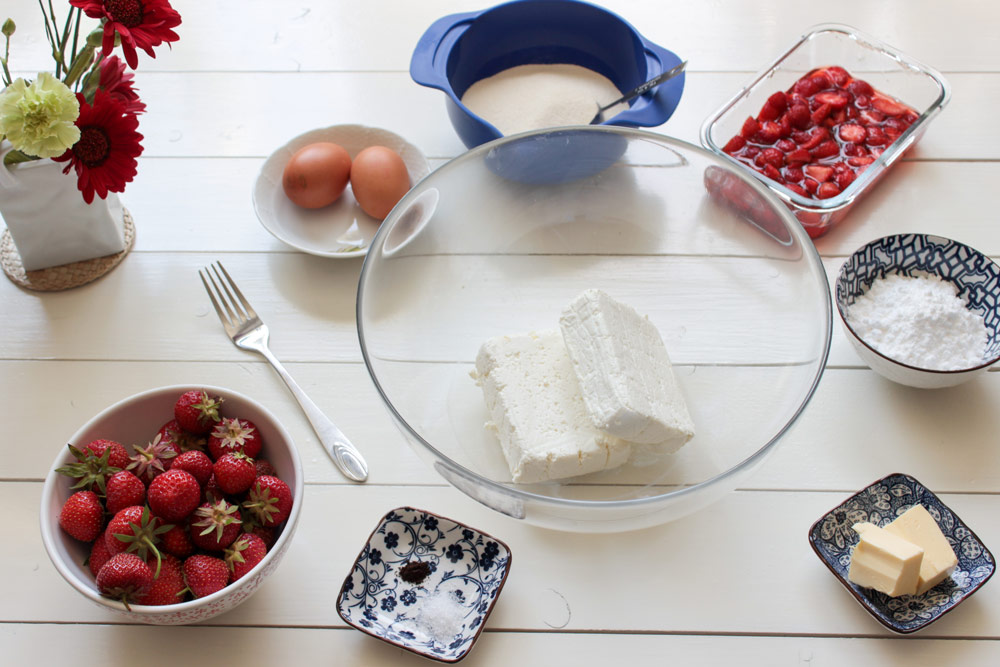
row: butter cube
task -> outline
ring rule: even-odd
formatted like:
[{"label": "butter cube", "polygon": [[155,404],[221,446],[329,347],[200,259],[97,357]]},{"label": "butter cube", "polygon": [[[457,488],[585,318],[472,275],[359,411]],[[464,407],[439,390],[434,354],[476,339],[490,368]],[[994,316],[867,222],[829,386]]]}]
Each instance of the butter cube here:
[{"label": "butter cube", "polygon": [[892,596],[914,594],[917,590],[921,564],[924,554],[923,549],[901,537],[869,523],[862,523],[854,525],[854,530],[860,534],[860,540],[853,550],[848,577],[850,581],[862,587],[874,589]]},{"label": "butter cube", "polygon": [[917,595],[926,592],[951,575],[957,566],[958,560],[954,551],[936,522],[923,505],[916,504],[886,526],[885,530],[902,538],[920,547],[924,552],[918,580]]}]

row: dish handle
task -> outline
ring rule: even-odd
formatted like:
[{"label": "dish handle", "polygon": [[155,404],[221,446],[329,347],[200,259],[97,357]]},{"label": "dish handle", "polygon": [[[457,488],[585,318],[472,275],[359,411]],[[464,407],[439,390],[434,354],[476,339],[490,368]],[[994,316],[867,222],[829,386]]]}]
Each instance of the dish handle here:
[{"label": "dish handle", "polygon": [[[604,124],[647,127],[661,124],[670,118],[676,109],[683,92],[686,71],[662,84],[651,94],[647,93],[638,97],[629,109],[618,114]],[[646,80],[650,79],[680,64],[683,60],[673,52],[647,40],[642,39],[647,62]]]},{"label": "dish handle", "polygon": [[452,32],[459,29],[463,30],[483,12],[477,11],[449,15],[441,18],[434,22],[419,39],[411,58],[410,69],[411,78],[418,84],[447,91],[450,87],[446,71],[448,50],[440,48]]}]

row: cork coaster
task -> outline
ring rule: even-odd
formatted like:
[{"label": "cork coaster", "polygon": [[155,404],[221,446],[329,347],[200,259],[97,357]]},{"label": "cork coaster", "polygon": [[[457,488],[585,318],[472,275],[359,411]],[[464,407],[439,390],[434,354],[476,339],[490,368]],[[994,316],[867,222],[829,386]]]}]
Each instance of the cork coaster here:
[{"label": "cork coaster", "polygon": [[119,264],[134,246],[135,234],[134,222],[128,210],[123,208],[123,225],[125,241],[125,249],[118,253],[106,256],[33,271],[25,271],[18,251],[8,230],[4,230],[0,245],[0,265],[9,279],[22,287],[37,291],[59,291],[74,288],[93,281],[109,272]]}]

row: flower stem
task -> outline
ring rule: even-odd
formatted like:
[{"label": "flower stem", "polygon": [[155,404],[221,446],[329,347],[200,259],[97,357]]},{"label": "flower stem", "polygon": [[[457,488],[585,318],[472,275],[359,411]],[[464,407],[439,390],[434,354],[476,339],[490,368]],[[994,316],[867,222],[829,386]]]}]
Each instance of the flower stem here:
[{"label": "flower stem", "polygon": [[11,165],[19,163],[37,160],[41,158],[28,155],[19,150],[12,150],[4,155],[3,164],[6,165]]}]

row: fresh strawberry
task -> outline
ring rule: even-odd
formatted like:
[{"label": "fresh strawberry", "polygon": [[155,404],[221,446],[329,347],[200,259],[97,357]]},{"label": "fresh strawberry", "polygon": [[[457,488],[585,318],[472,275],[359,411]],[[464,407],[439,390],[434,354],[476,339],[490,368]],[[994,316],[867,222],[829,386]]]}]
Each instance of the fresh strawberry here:
[{"label": "fresh strawberry", "polygon": [[847,188],[856,178],[856,172],[848,169],[837,174],[834,179],[841,191]]},{"label": "fresh strawberry", "polygon": [[103,508],[97,494],[92,491],[78,491],[70,496],[64,504],[58,518],[59,525],[69,534],[76,539],[85,542],[90,542],[100,536],[103,526]]},{"label": "fresh strawberry", "polygon": [[266,527],[279,525],[287,519],[293,506],[292,492],[287,484],[277,477],[265,475],[257,478],[251,487],[247,499],[243,504],[244,510],[248,512],[262,525]]},{"label": "fresh strawberry", "polygon": [[195,510],[190,523],[189,534],[191,540],[197,547],[209,551],[221,551],[230,545],[241,533],[241,516],[238,506],[230,503],[223,498],[214,503],[205,503]]},{"label": "fresh strawberry", "polygon": [[[174,604],[184,601],[184,594],[186,589],[181,560],[169,554],[163,554],[159,576],[154,579],[148,590],[137,598],[136,603],[141,605],[160,606]],[[155,568],[155,564],[147,561],[147,565],[151,568]]]},{"label": "fresh strawberry", "polygon": [[137,603],[140,597],[148,591],[153,582],[153,572],[143,559],[132,553],[120,553],[111,557],[106,564],[102,567],[97,576],[97,586],[102,595],[121,601],[129,609],[131,603]]},{"label": "fresh strawberry", "polygon": [[158,432],[162,439],[169,440],[177,445],[182,453],[190,450],[205,451],[207,444],[207,437],[203,434],[196,434],[184,430],[176,419],[172,419],[162,426]]},{"label": "fresh strawberry", "polygon": [[831,104],[821,104],[811,113],[810,118],[813,125],[818,125],[824,121],[828,117],[832,110]]},{"label": "fresh strawberry", "polygon": [[182,559],[190,555],[194,552],[194,545],[191,540],[189,533],[189,524],[176,524],[167,531],[160,535],[161,542],[159,545],[161,552],[168,553]]},{"label": "fresh strawberry", "polygon": [[213,460],[218,460],[224,453],[243,453],[250,458],[254,458],[260,453],[262,446],[259,430],[250,420],[236,418],[222,418],[214,427],[208,439],[209,454]]},{"label": "fresh strawberry", "polygon": [[[57,473],[68,476],[77,480],[70,488],[74,489],[97,490],[102,496],[105,492],[107,478],[122,469],[125,465],[115,466],[111,465],[111,456],[120,464],[122,460],[117,450],[110,446],[99,447],[99,452],[89,448],[90,445],[80,450],[71,444],[67,446],[76,461],[56,469]],[[127,466],[128,460],[127,453],[124,458]],[[91,445],[95,443],[108,441],[93,441]]]},{"label": "fresh strawberry", "polygon": [[231,573],[231,578],[233,582],[237,581],[251,570],[263,559],[267,552],[267,547],[263,539],[251,533],[242,533],[225,551],[224,559]]},{"label": "fresh strawberry", "polygon": [[799,130],[803,130],[810,126],[810,114],[808,106],[802,102],[791,106],[788,112],[789,121],[793,127]]},{"label": "fresh strawberry", "polygon": [[785,181],[778,169],[772,164],[769,163],[764,165],[762,172],[766,177],[776,182],[783,184]]},{"label": "fresh strawberry", "polygon": [[210,396],[205,390],[191,390],[182,394],[175,403],[174,410],[174,416],[182,428],[190,433],[201,434],[207,434],[220,419],[219,408],[224,399],[217,396]]},{"label": "fresh strawberry", "polygon": [[252,458],[240,453],[225,453],[213,465],[213,473],[216,481],[224,493],[228,495],[236,495],[242,493],[248,489],[256,478],[256,470]]},{"label": "fresh strawberry", "polygon": [[851,101],[851,95],[844,91],[839,90],[835,91],[826,91],[818,93],[812,99],[820,105],[829,105],[832,110],[840,110],[845,108]]},{"label": "fresh strawberry", "polygon": [[124,469],[129,464],[129,456],[124,446],[116,441],[105,439],[97,439],[88,443],[81,451],[91,453],[95,456],[100,457],[107,451],[109,455],[107,462],[109,466],[120,469]]},{"label": "fresh strawberry", "polygon": [[775,145],[775,148],[784,153],[788,153],[797,149],[797,145],[792,139],[788,138],[784,138],[777,141]]},{"label": "fresh strawberry", "polygon": [[264,475],[270,475],[272,476],[276,475],[276,471],[273,465],[266,459],[260,458],[255,458],[255,467],[258,477]]},{"label": "fresh strawberry", "polygon": [[194,476],[200,487],[204,487],[212,475],[213,467],[213,463],[207,454],[201,451],[190,450],[183,452],[172,461],[171,470],[183,470]]},{"label": "fresh strawberry", "polygon": [[880,128],[876,126],[869,126],[866,130],[866,135],[863,140],[867,144],[870,146],[880,146],[885,145],[888,141],[885,132]]},{"label": "fresh strawberry", "polygon": [[127,507],[144,504],[146,499],[146,485],[129,470],[123,470],[114,474],[107,480],[106,489],[105,507],[107,512],[112,515]]},{"label": "fresh strawberry", "polygon": [[200,505],[201,488],[196,478],[190,472],[171,468],[153,479],[149,486],[148,493],[148,504],[153,513],[164,520],[173,522],[180,521],[188,517]]},{"label": "fresh strawberry", "polygon": [[788,165],[793,166],[797,165],[800,166],[809,162],[811,158],[809,151],[803,148],[799,148],[792,151],[787,154],[786,159]]},{"label": "fresh strawberry", "polygon": [[785,179],[790,182],[797,182],[801,181],[804,176],[802,168],[798,166],[789,166],[785,171]]},{"label": "fresh strawberry", "polygon": [[213,474],[203,486],[202,491],[202,502],[212,503],[225,498],[225,494],[219,486],[214,474]]},{"label": "fresh strawberry", "polygon": [[767,144],[772,144],[783,136],[783,131],[781,126],[777,123],[769,121],[763,123],[754,138],[758,143]]},{"label": "fresh strawberry", "polygon": [[112,554],[108,551],[106,541],[100,538],[94,540],[91,546],[90,553],[87,560],[87,564],[92,574],[95,578],[105,563],[111,558]]},{"label": "fresh strawberry", "polygon": [[104,536],[109,552],[115,554],[122,552],[136,553],[141,559],[145,559],[152,553],[159,559],[160,552],[157,546],[160,541],[160,536],[171,528],[171,525],[165,525],[156,517],[150,514],[149,509],[144,506],[133,506],[121,510],[111,519],[105,531]]},{"label": "fresh strawberry", "polygon": [[785,160],[784,154],[776,148],[766,148],[754,159],[754,163],[758,166],[771,165],[777,168],[784,166]]},{"label": "fresh strawberry", "polygon": [[842,87],[849,81],[850,77],[849,73],[842,67],[838,66],[830,66],[823,69],[824,73],[829,77],[833,84],[839,87]]},{"label": "fresh strawberry", "polygon": [[127,469],[131,470],[138,478],[148,485],[156,476],[169,469],[173,460],[180,452],[178,445],[171,441],[163,439],[158,433],[145,448],[135,447],[135,452]]},{"label": "fresh strawberry", "polygon": [[183,572],[185,581],[188,588],[196,598],[204,597],[223,589],[229,582],[229,569],[223,560],[212,556],[195,554],[189,557],[183,562]]}]

